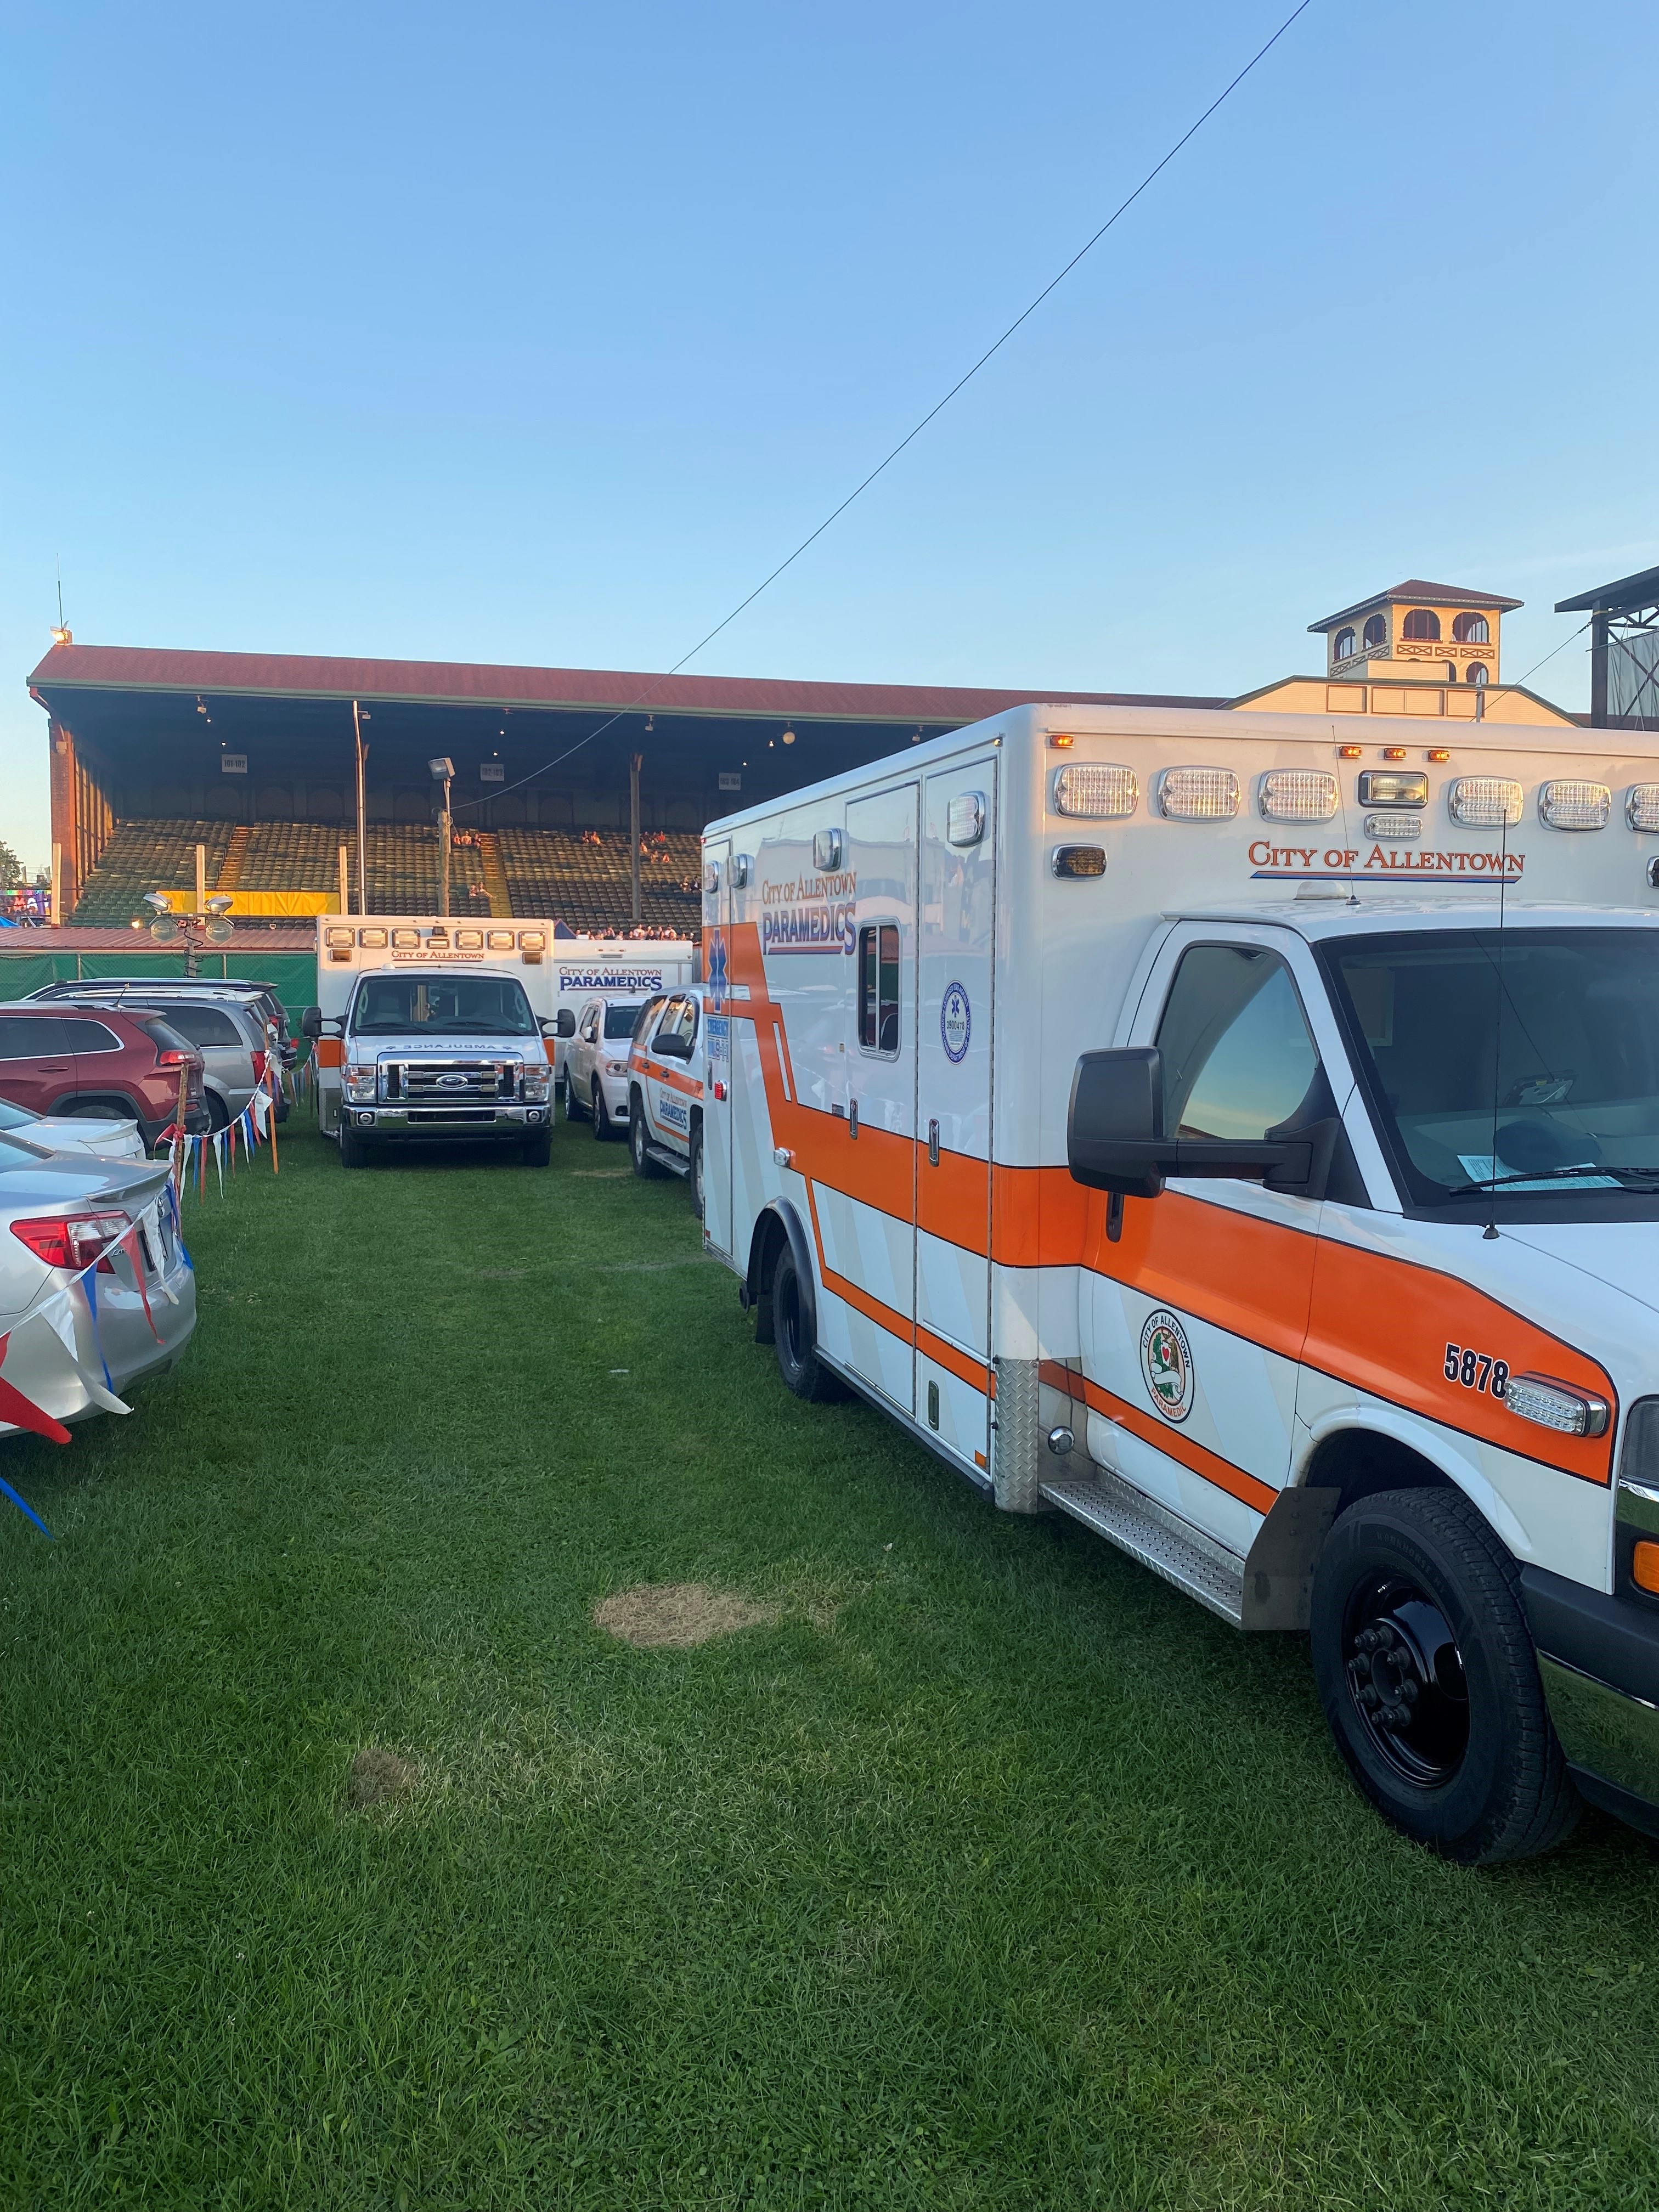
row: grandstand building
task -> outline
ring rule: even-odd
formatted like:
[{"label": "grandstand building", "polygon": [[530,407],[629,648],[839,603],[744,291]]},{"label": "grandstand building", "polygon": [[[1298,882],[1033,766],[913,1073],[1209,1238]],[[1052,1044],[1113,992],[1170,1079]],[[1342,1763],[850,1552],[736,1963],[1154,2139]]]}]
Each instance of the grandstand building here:
[{"label": "grandstand building", "polygon": [[[246,922],[314,914],[337,902],[342,844],[354,905],[358,881],[358,743],[362,738],[363,892],[368,912],[432,913],[439,899],[438,787],[428,763],[447,757],[453,765],[453,913],[551,917],[579,931],[617,932],[633,922],[631,782],[637,758],[641,925],[693,932],[698,919],[698,837],[706,821],[1054,690],[1007,691],[157,650],[77,645],[64,633],[29,678],[31,695],[48,714],[52,842],[58,851],[59,921],[109,928],[148,917],[147,892],[194,890],[196,845],[205,846],[207,888],[234,895],[234,918]],[[1061,690],[1080,702],[1223,707],[1223,701]]]}]

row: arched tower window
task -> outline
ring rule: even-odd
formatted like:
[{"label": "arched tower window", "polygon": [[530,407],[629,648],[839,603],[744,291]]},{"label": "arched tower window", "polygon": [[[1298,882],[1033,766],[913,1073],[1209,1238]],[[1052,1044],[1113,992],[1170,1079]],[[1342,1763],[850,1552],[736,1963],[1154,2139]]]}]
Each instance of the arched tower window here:
[{"label": "arched tower window", "polygon": [[1364,644],[1367,649],[1382,646],[1386,641],[1387,627],[1385,617],[1378,613],[1368,618],[1364,629]]},{"label": "arched tower window", "polygon": [[1488,682],[1488,671],[1485,665],[1476,662],[1469,664],[1466,672],[1465,679],[1468,684],[1484,687]]},{"label": "arched tower window", "polygon": [[1455,617],[1453,625],[1453,636],[1455,641],[1463,643],[1485,645],[1490,642],[1490,629],[1487,618],[1483,613],[1462,612]]},{"label": "arched tower window", "polygon": [[1407,641],[1432,641],[1440,640],[1441,628],[1437,614],[1431,610],[1418,608],[1407,612],[1404,622],[1402,635]]},{"label": "arched tower window", "polygon": [[1334,657],[1339,662],[1352,657],[1356,649],[1356,635],[1352,627],[1341,629],[1337,634],[1334,641]]}]

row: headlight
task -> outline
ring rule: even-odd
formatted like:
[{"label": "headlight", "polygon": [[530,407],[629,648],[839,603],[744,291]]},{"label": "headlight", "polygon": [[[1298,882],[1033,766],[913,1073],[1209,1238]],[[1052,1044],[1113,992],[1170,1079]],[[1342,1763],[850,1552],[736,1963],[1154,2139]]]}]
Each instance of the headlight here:
[{"label": "headlight", "polygon": [[523,1097],[527,1100],[545,1101],[549,1097],[551,1072],[546,1066],[526,1066],[522,1071]]},{"label": "headlight", "polygon": [[348,1097],[356,1102],[373,1102],[376,1096],[377,1066],[372,1063],[349,1063],[345,1072],[345,1086]]},{"label": "headlight", "polygon": [[614,1077],[624,1074],[628,1072],[629,1062],[625,1060],[613,1060],[606,1063],[607,1073]]}]

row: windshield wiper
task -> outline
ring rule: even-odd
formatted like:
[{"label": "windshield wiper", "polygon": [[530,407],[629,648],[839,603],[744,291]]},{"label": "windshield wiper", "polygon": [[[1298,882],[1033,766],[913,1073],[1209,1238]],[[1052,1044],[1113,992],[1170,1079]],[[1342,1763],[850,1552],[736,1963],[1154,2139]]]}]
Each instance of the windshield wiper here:
[{"label": "windshield wiper", "polygon": [[1449,1188],[1448,1198],[1473,1194],[1485,1194],[1504,1187],[1589,1177],[1608,1177],[1622,1183],[1630,1178],[1642,1183],[1659,1183],[1659,1167],[1621,1167],[1601,1163],[1585,1163],[1581,1164],[1522,1171],[1466,1182]]}]

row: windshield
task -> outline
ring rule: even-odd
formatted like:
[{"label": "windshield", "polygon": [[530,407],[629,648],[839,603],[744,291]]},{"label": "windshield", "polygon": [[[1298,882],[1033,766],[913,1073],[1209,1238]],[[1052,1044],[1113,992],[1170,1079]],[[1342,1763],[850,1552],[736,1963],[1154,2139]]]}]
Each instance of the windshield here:
[{"label": "windshield", "polygon": [[640,1002],[628,1006],[607,1005],[605,1012],[603,1036],[607,1040],[632,1038],[641,1009]]},{"label": "windshield", "polygon": [[515,979],[483,975],[396,975],[366,978],[359,989],[350,1023],[353,1036],[400,1035],[412,1033],[534,1036],[538,1029],[524,990]]},{"label": "windshield", "polygon": [[1496,1192],[1567,1197],[1589,1190],[1659,1190],[1659,944],[1651,932],[1625,928],[1519,928],[1401,933],[1328,942],[1322,953],[1364,1053],[1358,1057],[1376,1116],[1417,1204]]},{"label": "windshield", "polygon": [[31,1111],[6,1100],[0,1099],[0,1132],[22,1129],[38,1121],[41,1118]]}]

